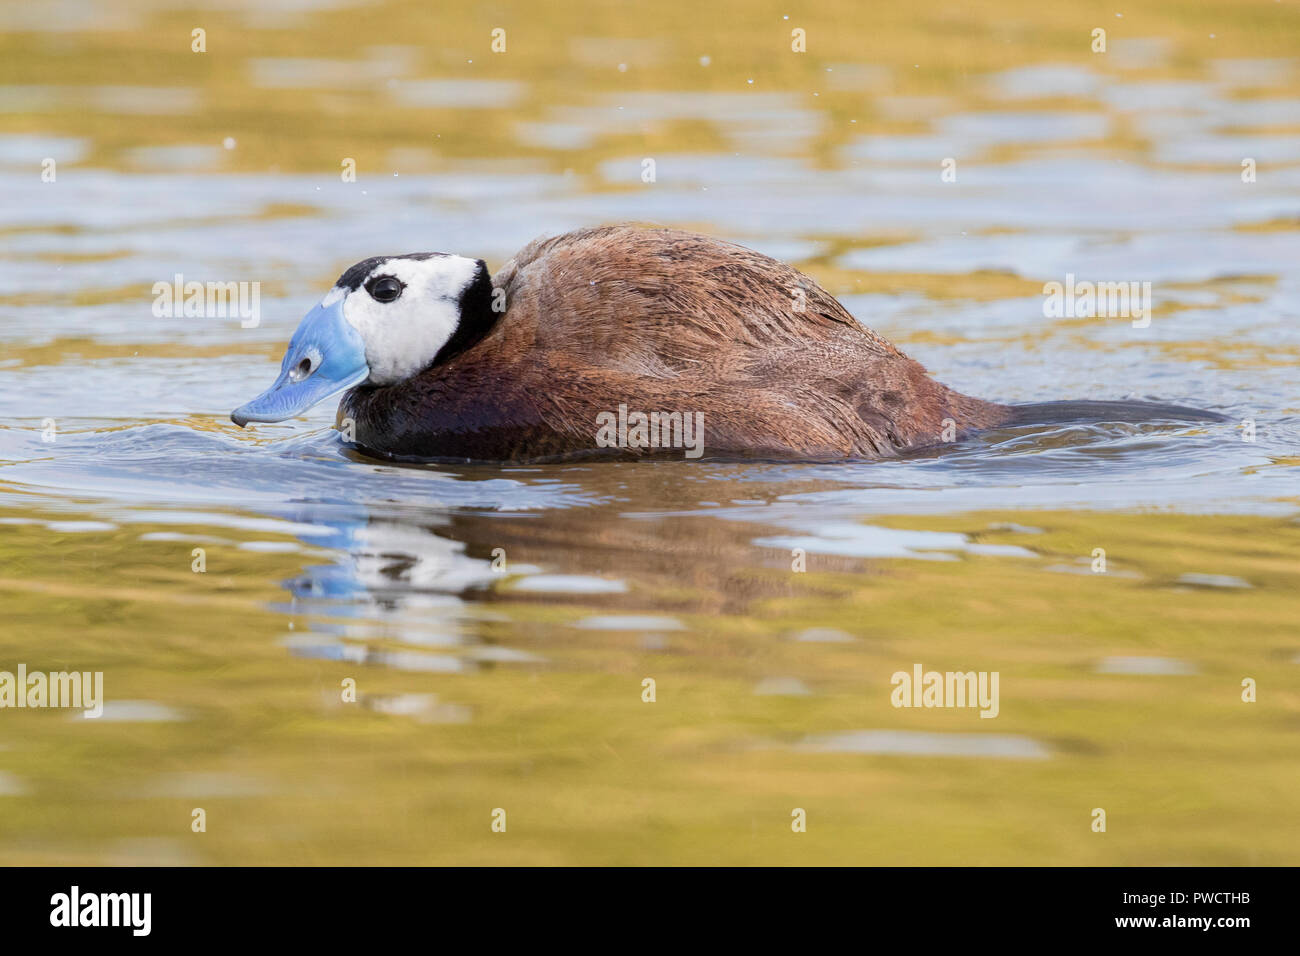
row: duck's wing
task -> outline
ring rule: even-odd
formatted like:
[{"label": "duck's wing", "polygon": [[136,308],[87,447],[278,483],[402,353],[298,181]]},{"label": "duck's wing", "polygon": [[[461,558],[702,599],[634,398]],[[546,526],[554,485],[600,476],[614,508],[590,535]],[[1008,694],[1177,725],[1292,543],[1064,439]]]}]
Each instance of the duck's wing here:
[{"label": "duck's wing", "polygon": [[848,348],[884,357],[900,355],[890,343],[862,325],[816,282],[784,263],[744,247],[702,235],[669,229],[621,225],[585,229],[531,243],[499,271],[493,283],[505,292],[508,323],[536,349],[585,355],[592,363],[658,375],[734,361],[742,364],[789,349]]},{"label": "duck's wing", "polygon": [[[959,431],[993,420],[997,407],[958,394],[928,378],[923,368],[859,322],[814,281],[781,262],[743,247],[688,232],[622,225],[587,229],[532,243],[499,271],[493,283],[506,294],[506,315],[483,343],[491,351],[496,397],[527,395],[529,411],[554,435],[568,436],[574,448],[590,446],[596,416],[625,404],[647,410],[699,410],[706,416],[710,455],[820,458],[879,457],[906,447],[942,440],[949,418]],[[463,378],[475,366],[473,352],[436,374]],[[479,395],[476,384],[457,381],[445,386],[449,393]]]}]

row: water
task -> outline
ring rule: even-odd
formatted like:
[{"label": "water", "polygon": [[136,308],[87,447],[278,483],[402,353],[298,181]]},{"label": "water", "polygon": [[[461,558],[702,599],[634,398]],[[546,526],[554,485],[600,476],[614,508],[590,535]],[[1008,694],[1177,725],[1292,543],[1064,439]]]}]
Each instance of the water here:
[{"label": "water", "polygon": [[[0,711],[0,859],[6,862],[323,863],[526,862],[1295,863],[1294,719],[1300,700],[1296,610],[1300,436],[1300,75],[1282,7],[1210,3],[1191,27],[1177,4],[1117,20],[1106,56],[1091,54],[1064,6],[975,13],[963,24],[880,13],[869,32],[809,18],[810,53],[789,55],[787,12],[687,11],[682,28],[577,6],[543,21],[514,6],[509,53],[493,57],[477,16],[398,1],[364,11],[385,20],[384,46],[353,46],[354,6],[243,6],[197,55],[162,3],[85,10],[59,24],[0,8],[0,495],[0,668],[104,670],[107,704],[98,723],[56,710]],[[1220,411],[1223,423],[1085,424],[991,430],[944,452],[873,464],[657,464],[394,466],[361,458],[338,443],[330,406],[292,422],[237,430],[227,414],[271,382],[290,331],[348,263],[376,254],[440,249],[502,262],[535,235],[628,218],[701,229],[794,262],[948,385],[993,400],[1156,399]],[[891,707],[890,675],[914,666],[1001,673],[1001,713]],[[1042,285],[1065,277],[1152,282],[1155,312],[1148,328],[1122,318],[1044,318]],[[185,279],[261,282],[262,320],[154,317],[152,284]],[[809,832],[791,841],[792,808],[808,810]],[[1107,834],[1090,832],[1093,807],[1111,815]],[[508,811],[507,835],[490,832],[493,809]],[[939,178],[943,158],[957,158],[957,182]],[[1242,157],[1257,159],[1256,181],[1241,181]],[[357,182],[338,176],[345,157],[357,159]]]}]

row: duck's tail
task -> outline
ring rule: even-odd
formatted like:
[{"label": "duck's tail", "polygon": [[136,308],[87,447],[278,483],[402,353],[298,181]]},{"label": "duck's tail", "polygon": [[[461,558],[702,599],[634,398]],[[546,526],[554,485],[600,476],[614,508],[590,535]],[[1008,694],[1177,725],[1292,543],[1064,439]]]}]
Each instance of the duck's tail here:
[{"label": "duck's tail", "polygon": [[1108,422],[1149,423],[1163,421],[1187,422],[1202,421],[1227,421],[1226,417],[1216,412],[1177,405],[1143,401],[1105,401],[1080,400],[1076,401],[1058,401],[1012,405],[1007,406],[1013,414],[1005,425],[1035,425],[1086,422],[1095,423]]}]

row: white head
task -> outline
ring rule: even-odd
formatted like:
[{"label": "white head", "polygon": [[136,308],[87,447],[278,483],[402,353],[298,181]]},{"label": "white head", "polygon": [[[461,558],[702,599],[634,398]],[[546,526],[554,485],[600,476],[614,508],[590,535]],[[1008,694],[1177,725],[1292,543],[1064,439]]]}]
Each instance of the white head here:
[{"label": "white head", "polygon": [[422,253],[366,259],[347,270],[320,303],[324,309],[341,300],[344,320],[359,333],[364,343],[370,384],[385,385],[401,381],[430,366],[461,326],[467,295],[478,282],[490,297],[490,282],[483,261],[448,254]]},{"label": "white head", "polygon": [[236,410],[231,417],[240,426],[250,421],[281,421],[342,390],[361,384],[383,386],[400,382],[435,364],[445,362],[479,342],[498,317],[492,310],[492,285],[483,261],[436,252],[364,259],[344,272],[333,288],[303,320],[289,343],[278,379],[265,393]]}]

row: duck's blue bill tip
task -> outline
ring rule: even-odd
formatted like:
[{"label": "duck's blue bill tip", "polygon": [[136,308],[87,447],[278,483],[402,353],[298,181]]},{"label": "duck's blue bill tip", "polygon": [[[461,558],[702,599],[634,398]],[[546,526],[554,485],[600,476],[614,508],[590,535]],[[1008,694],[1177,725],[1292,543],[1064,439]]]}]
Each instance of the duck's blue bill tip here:
[{"label": "duck's blue bill tip", "polygon": [[281,371],[275,382],[263,393],[231,412],[231,420],[242,428],[250,422],[277,422],[293,417],[335,394],[365,381],[369,376],[364,344],[359,334],[344,318],[341,300],[329,306],[318,305],[309,312],[293,335],[282,361]]}]

